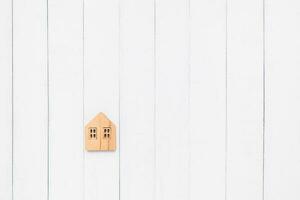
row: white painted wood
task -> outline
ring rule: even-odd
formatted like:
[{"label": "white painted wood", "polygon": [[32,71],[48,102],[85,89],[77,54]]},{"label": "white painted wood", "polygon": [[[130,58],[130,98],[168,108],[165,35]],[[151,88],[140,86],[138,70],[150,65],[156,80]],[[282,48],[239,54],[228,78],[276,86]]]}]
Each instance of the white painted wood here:
[{"label": "white painted wood", "polygon": [[[115,124],[117,128],[117,141],[118,141],[120,136],[119,127],[119,7],[118,0],[103,1],[93,0],[85,0],[84,42],[84,118],[85,124],[100,112],[104,112]],[[117,149],[115,152],[85,152],[85,200],[91,200],[101,199],[110,200],[115,200],[119,199],[119,141],[117,144]]]},{"label": "white painted wood", "polygon": [[2,0],[4,1],[0,1],[0,65],[0,161],[0,200],[10,200],[12,197],[12,14],[11,1],[7,0]]},{"label": "white painted wood", "polygon": [[190,106],[191,144],[190,148],[191,160],[191,167],[190,171],[191,179],[190,187],[191,196],[191,200],[195,200],[204,199],[209,200],[224,199],[225,193],[225,154],[226,118],[226,89],[225,85],[226,81],[226,0],[220,0],[216,1],[206,0],[202,1],[192,0],[191,3],[191,95]]},{"label": "white painted wood", "polygon": [[13,93],[14,97],[14,127],[13,182],[14,200],[21,200],[25,199],[36,200],[47,200],[47,150],[48,114],[47,109],[48,105],[47,88],[47,2],[38,0],[13,0],[13,41],[14,89]]},{"label": "white painted wood", "polygon": [[[48,0],[1,0],[0,8],[0,200],[59,200],[63,199],[86,200],[154,200],[218,199],[239,200],[298,200],[300,196],[300,157],[300,120],[300,70],[299,66],[300,4],[297,0],[265,0],[265,17],[263,0],[200,0]],[[117,152],[88,152],[84,151],[83,126],[99,112],[105,112],[117,125]],[[264,58],[265,62],[265,89],[264,84]]]},{"label": "white painted wood", "polygon": [[189,17],[187,0],[156,0],[156,84],[157,88],[156,95],[156,178],[156,200],[165,200],[169,199],[176,200],[188,199],[189,193],[189,110],[189,38],[188,23]]},{"label": "white painted wood", "polygon": [[263,1],[259,0],[250,1],[244,0],[229,0],[228,5],[227,28],[228,32],[227,43],[227,57],[228,61],[227,70],[227,95],[228,99],[227,118],[228,123],[227,144],[227,199],[234,200],[246,199],[249,200],[262,200],[263,196],[263,99]]},{"label": "white painted wood", "polygon": [[121,102],[121,113],[120,123],[121,131],[120,178],[120,198],[126,200],[153,200],[155,193],[155,141],[154,124],[155,98],[154,94],[155,80],[154,51],[154,1],[142,0],[123,0],[121,3],[121,88],[121,94],[120,98]]},{"label": "white painted wood", "polygon": [[79,200],[83,199],[84,180],[83,173],[83,158],[84,154],[83,139],[83,4],[82,0],[48,0],[49,26],[49,118],[50,122],[49,129],[49,200],[61,200],[66,199]]},{"label": "white painted wood", "polygon": [[267,0],[265,5],[266,19],[266,47],[265,51],[266,59],[266,122],[265,145],[265,200],[279,200],[283,199],[296,200],[300,199],[300,158],[299,154],[300,150],[300,69],[300,59],[299,55],[300,49],[300,42],[299,38],[300,32],[300,2],[295,0],[289,0],[284,2],[276,0]]}]

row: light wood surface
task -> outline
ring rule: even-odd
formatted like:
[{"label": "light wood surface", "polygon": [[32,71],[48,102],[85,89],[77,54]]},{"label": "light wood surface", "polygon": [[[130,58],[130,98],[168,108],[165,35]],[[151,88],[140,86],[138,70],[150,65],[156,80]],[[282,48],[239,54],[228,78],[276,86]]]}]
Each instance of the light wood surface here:
[{"label": "light wood surface", "polygon": [[227,25],[227,140],[226,185],[227,189],[226,198],[232,200],[263,200],[263,122],[264,114],[263,107],[264,103],[263,96],[264,61],[263,54],[263,33],[263,1],[259,0],[228,0]]},{"label": "light wood surface", "polygon": [[265,67],[266,71],[265,84],[265,101],[266,99],[265,120],[266,125],[265,134],[265,185],[265,191],[264,200],[280,200],[284,199],[293,200],[300,200],[300,102],[300,8],[300,0],[287,0],[283,2],[276,0],[266,0],[265,37]]},{"label": "light wood surface", "polygon": [[11,0],[1,0],[0,3],[0,200],[12,200],[12,166],[13,168],[12,159],[12,144],[13,140],[12,131],[12,105],[13,107],[12,98],[12,36],[12,17]]},{"label": "light wood surface", "polygon": [[48,78],[47,61],[48,57],[47,48],[47,2],[38,0],[14,0],[13,3],[13,95],[13,189],[13,200],[20,200],[28,199],[33,200],[47,200],[48,192],[48,126],[49,122],[48,113]]},{"label": "light wood surface", "polygon": [[156,183],[155,170],[155,127],[154,123],[155,115],[155,63],[154,59],[155,55],[155,37],[154,33],[155,27],[155,6],[153,0],[122,0],[120,5],[121,7],[121,22],[120,26],[122,31],[120,38],[122,42],[120,52],[122,60],[120,68],[120,78],[121,84],[120,97],[120,106],[123,110],[120,114],[120,123],[121,131],[118,135],[120,137],[120,148],[122,156],[120,156],[121,167],[120,170],[120,196],[122,200],[131,200],[136,199],[151,200],[155,200],[155,187]]},{"label": "light wood surface", "polygon": [[189,85],[190,81],[189,38],[189,33],[188,29],[189,21],[189,4],[187,0],[158,0],[156,6],[156,93],[156,115],[155,121],[156,143],[156,200],[180,200],[189,198],[189,161],[189,139],[190,135],[189,124]]},{"label": "light wood surface", "polygon": [[190,170],[190,196],[191,200],[223,200],[225,192],[225,169],[226,121],[226,57],[225,53],[226,47],[226,0],[218,0],[213,3],[211,0],[191,0],[191,62],[191,70],[190,111]]},{"label": "light wood surface", "polygon": [[107,117],[104,113],[100,113],[92,119],[85,127],[85,146],[86,150],[91,151],[115,151],[116,149],[116,128],[114,123],[110,120]]},{"label": "light wood surface", "polygon": [[60,200],[64,199],[79,200],[83,200],[84,188],[84,167],[83,163],[84,155],[84,150],[83,133],[84,129],[83,116],[83,67],[82,63],[83,61],[82,22],[83,24],[82,10],[83,0],[49,0],[48,11],[48,18],[49,22],[48,26],[49,38],[49,110],[50,108],[49,120],[49,200]]},{"label": "light wood surface", "polygon": [[[84,124],[86,124],[99,112],[105,113],[116,125],[116,129],[120,128],[119,123],[120,109],[119,105],[120,101],[119,94],[120,90],[119,75],[119,66],[120,62],[119,57],[119,38],[120,34],[119,25],[119,0],[100,1],[98,0],[84,0],[84,35],[83,39],[84,49],[84,87]],[[86,151],[83,147],[84,155],[84,172],[85,176],[84,189],[84,200],[97,200],[101,199],[110,200],[120,200],[119,190],[120,186],[119,171],[120,173],[119,157],[120,147],[113,151],[100,152],[92,151]],[[84,135],[82,131],[82,136]],[[82,142],[84,143],[84,138]]]},{"label": "light wood surface", "polygon": [[[1,0],[0,5],[0,200],[147,200],[224,200],[300,200],[300,167],[300,125],[300,55],[300,0],[294,0],[59,0]],[[91,126],[96,152],[85,147],[85,126],[99,112],[103,112],[115,126]],[[116,135],[115,139],[110,134],[114,128]]]}]

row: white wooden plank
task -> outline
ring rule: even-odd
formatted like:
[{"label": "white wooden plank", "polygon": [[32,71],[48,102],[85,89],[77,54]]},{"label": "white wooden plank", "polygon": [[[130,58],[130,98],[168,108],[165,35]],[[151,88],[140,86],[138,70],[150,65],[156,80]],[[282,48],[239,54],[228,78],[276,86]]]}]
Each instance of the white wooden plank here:
[{"label": "white wooden plank", "polygon": [[48,0],[49,26],[49,118],[50,122],[49,129],[49,200],[56,200],[69,199],[76,200],[83,200],[84,181],[83,174],[83,157],[84,153],[83,140],[83,4],[82,0]]},{"label": "white wooden plank", "polygon": [[[119,7],[118,0],[105,1],[91,0],[85,0],[84,11],[85,15],[84,28],[84,113],[84,118],[85,124],[100,112],[104,112],[117,126],[117,141],[120,136],[119,127]],[[119,143],[117,142],[117,150],[114,152],[85,152],[85,200],[103,199],[108,200],[115,200],[119,199]]]},{"label": "white wooden plank", "polygon": [[263,103],[263,1],[257,0],[252,1],[242,0],[229,0],[228,5],[227,28],[228,32],[227,45],[227,57],[228,61],[227,70],[228,85],[227,94],[228,101],[227,116],[228,125],[227,152],[227,199],[236,200],[244,199],[251,200],[261,200],[263,197]]},{"label": "white wooden plank", "polygon": [[155,100],[154,91],[155,82],[154,49],[154,2],[146,0],[123,0],[121,4],[121,39],[122,43],[121,54],[121,94],[120,98],[121,102],[121,120],[121,144],[120,165],[121,169],[120,178],[120,195],[123,200],[153,200],[155,188],[155,159],[154,122],[154,104]]},{"label": "white wooden plank", "polygon": [[0,161],[1,159],[0,168],[0,200],[8,200],[12,199],[12,15],[11,0],[5,0],[0,2],[0,56],[0,121]]},{"label": "white wooden plank", "polygon": [[156,200],[165,200],[169,199],[176,200],[188,199],[189,194],[189,128],[188,126],[189,104],[189,38],[188,24],[189,17],[187,0],[158,0],[156,3],[156,42],[156,84],[157,88],[156,95],[156,157]]},{"label": "white wooden plank", "polygon": [[224,199],[225,191],[225,147],[226,125],[226,89],[225,85],[226,81],[226,0],[220,0],[216,1],[206,0],[202,1],[192,0],[191,3],[191,98],[190,112],[191,122],[191,184],[191,199],[194,200],[204,199],[209,200]]},{"label": "white wooden plank", "polygon": [[47,88],[47,2],[38,0],[14,0],[13,5],[13,40],[14,84],[14,94],[14,135],[13,176],[14,200],[21,200],[25,199],[38,200],[43,200],[47,199],[47,128],[48,115],[47,110],[48,105]]},{"label": "white wooden plank", "polygon": [[266,42],[265,52],[266,60],[266,112],[265,153],[265,200],[275,200],[284,199],[295,200],[300,198],[300,158],[299,154],[300,150],[300,92],[300,59],[299,55],[300,49],[300,42],[299,38],[300,32],[300,2],[296,0],[289,0],[284,2],[276,0],[267,0],[265,5],[266,19],[266,34],[265,32]]}]

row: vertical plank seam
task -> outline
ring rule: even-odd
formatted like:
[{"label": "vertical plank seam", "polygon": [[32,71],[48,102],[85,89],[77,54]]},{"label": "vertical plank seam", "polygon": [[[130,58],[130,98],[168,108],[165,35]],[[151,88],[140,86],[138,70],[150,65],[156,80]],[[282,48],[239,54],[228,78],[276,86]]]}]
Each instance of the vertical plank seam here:
[{"label": "vertical plank seam", "polygon": [[225,42],[225,191],[224,189],[225,196],[225,200],[227,200],[228,196],[227,192],[228,186],[228,163],[228,0],[225,0]]},{"label": "vertical plank seam", "polygon": [[119,152],[118,159],[118,163],[119,167],[118,172],[118,187],[119,195],[118,193],[119,199],[120,200],[121,200],[121,0],[118,0],[118,123],[119,127],[118,132],[119,132],[118,143],[119,146],[118,151]]},{"label": "vertical plank seam", "polygon": [[265,29],[265,11],[265,0],[261,0],[263,1],[263,48],[262,46],[263,50],[263,137],[262,135],[263,139],[263,153],[262,158],[263,156],[262,170],[262,200],[266,199],[265,198],[265,124],[266,104],[266,95],[265,91],[266,81],[266,75],[265,56],[265,43],[266,41],[265,36],[266,38]]},{"label": "vertical plank seam", "polygon": [[50,138],[49,134],[50,130],[50,115],[49,110],[50,112],[50,108],[49,101],[50,103],[49,90],[49,83],[50,79],[49,72],[49,0],[46,0],[46,38],[47,48],[46,52],[47,56],[47,64],[46,68],[47,78],[46,76],[47,82],[47,137],[46,135],[47,139],[47,195],[46,199],[49,200],[49,195],[50,195],[49,191],[50,187],[50,174],[49,170],[50,162],[50,143],[49,138]]},{"label": "vertical plank seam", "polygon": [[188,65],[188,98],[188,114],[187,112],[188,117],[187,121],[188,133],[187,139],[188,139],[187,143],[188,147],[188,173],[187,177],[188,181],[188,190],[187,199],[190,200],[191,198],[191,0],[187,0],[187,18],[189,19],[187,19],[188,45],[188,61],[187,59]]},{"label": "vertical plank seam", "polygon": [[[84,122],[85,110],[85,70],[85,63],[84,65],[85,57],[85,0],[82,0],[82,133],[84,133],[85,126]],[[85,159],[85,147],[84,149],[85,141],[85,136],[86,135],[82,134],[82,146],[83,144],[82,153],[83,156],[82,161],[82,178],[83,186],[82,199],[85,200]]]},{"label": "vertical plank seam", "polygon": [[11,143],[12,141],[11,148],[11,162],[12,166],[11,171],[11,196],[12,200],[14,200],[14,25],[14,14],[13,10],[14,4],[14,0],[11,0],[11,43],[12,47],[11,52],[12,56],[11,54],[11,135]]},{"label": "vertical plank seam", "polygon": [[153,200],[157,200],[157,148],[156,150],[157,144],[157,126],[156,122],[157,118],[157,93],[156,95],[157,89],[157,43],[156,45],[157,39],[157,25],[156,27],[157,19],[157,4],[156,0],[153,0],[153,60],[154,58],[153,63],[154,64],[153,69],[154,69],[153,74],[153,85],[154,89],[153,94],[154,95],[153,100],[154,100],[153,105],[153,147],[154,159],[153,171],[154,175],[153,186]]}]

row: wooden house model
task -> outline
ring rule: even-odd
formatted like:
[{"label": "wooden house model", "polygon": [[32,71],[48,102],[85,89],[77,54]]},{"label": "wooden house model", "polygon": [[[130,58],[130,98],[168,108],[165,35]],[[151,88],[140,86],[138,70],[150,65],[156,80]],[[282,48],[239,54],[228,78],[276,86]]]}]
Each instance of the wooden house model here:
[{"label": "wooden house model", "polygon": [[116,148],[116,128],[114,123],[103,113],[100,113],[92,119],[85,127],[85,147],[87,151],[114,151]]}]

